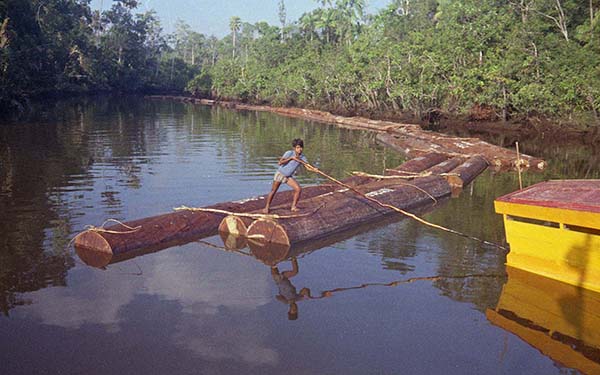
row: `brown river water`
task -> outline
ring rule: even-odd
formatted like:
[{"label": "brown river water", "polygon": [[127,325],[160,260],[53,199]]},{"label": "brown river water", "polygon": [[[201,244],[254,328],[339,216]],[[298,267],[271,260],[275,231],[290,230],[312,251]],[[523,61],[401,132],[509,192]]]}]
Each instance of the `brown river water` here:
[{"label": "brown river water", "polygon": [[[216,236],[116,263],[101,270],[84,265],[68,242],[87,225],[100,225],[108,218],[126,221],[167,212],[180,205],[201,206],[268,193],[277,161],[294,137],[304,138],[307,159],[334,177],[345,178],[351,170],[379,173],[404,161],[403,157],[376,144],[372,134],[263,113],[241,112],[183,103],[124,97],[68,100],[40,106],[34,116],[0,124],[0,374],[337,374],[561,374],[600,370],[600,344],[587,338],[554,336],[554,321],[580,332],[585,329],[581,317],[553,316],[547,327],[521,316],[502,294],[519,280],[505,269],[506,254],[494,247],[398,218],[363,227],[331,239],[278,264],[276,271],[244,251],[238,253],[219,249],[222,240]],[[519,188],[516,172],[498,173],[488,169],[458,197],[441,203],[423,217],[430,221],[494,243],[505,244],[501,217],[493,212],[494,198]],[[540,139],[522,142],[522,151],[546,158],[550,165],[545,172],[524,174],[524,185],[554,178],[600,178],[598,145],[553,146]],[[321,183],[323,178],[305,171],[297,177],[302,185]],[[501,325],[491,316],[498,310],[513,323]],[[524,331],[540,335],[541,339],[533,342]],[[559,345],[561,356],[547,348]],[[303,288],[310,290],[310,298],[300,293]]]}]

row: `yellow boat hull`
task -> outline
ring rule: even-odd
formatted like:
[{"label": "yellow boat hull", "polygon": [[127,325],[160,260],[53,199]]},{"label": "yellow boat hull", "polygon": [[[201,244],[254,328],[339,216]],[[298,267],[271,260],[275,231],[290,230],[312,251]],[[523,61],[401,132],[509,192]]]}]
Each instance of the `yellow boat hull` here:
[{"label": "yellow boat hull", "polygon": [[600,214],[563,209],[533,206],[495,201],[496,212],[503,214],[504,223],[507,241],[510,246],[510,251],[507,257],[507,265],[521,269],[580,287],[600,292],[600,229]]}]

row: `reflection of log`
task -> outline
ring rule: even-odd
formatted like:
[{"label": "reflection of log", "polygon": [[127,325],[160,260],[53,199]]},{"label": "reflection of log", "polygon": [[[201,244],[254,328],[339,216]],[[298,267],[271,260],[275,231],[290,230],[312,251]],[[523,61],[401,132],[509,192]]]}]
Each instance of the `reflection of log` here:
[{"label": "reflection of log", "polygon": [[[75,239],[75,247],[83,261],[91,265],[103,264],[120,258],[128,258],[121,255],[131,252],[140,253],[157,251],[169,247],[182,244],[205,237],[216,234],[218,226],[225,215],[205,212],[179,211],[124,223],[130,227],[140,226],[139,230],[128,233],[109,233],[101,231],[88,230],[78,235]],[[208,207],[233,212],[243,213],[263,209],[265,202],[265,195],[239,201],[219,203]],[[399,167],[402,171],[419,172],[445,159],[444,155],[431,154],[408,161]],[[303,200],[313,197],[339,190],[338,186],[331,184],[325,184],[316,186],[303,187]],[[284,191],[276,194],[272,206],[291,203],[293,191]],[[369,182],[373,178],[354,176],[343,180],[349,184],[355,186]],[[130,231],[118,224],[105,229],[116,232]]]}]

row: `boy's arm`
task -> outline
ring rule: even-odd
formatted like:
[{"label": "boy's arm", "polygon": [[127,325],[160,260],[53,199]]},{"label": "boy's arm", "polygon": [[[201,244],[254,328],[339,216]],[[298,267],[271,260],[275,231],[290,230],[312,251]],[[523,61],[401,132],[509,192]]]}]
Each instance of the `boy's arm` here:
[{"label": "boy's arm", "polygon": [[280,159],[278,163],[278,165],[284,165],[288,163],[290,161],[294,159],[293,152],[287,151]]}]

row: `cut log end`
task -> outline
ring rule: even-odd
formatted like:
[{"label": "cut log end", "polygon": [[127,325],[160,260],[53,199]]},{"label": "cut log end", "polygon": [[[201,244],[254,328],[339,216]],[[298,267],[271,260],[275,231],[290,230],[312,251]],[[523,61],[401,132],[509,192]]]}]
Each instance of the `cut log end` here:
[{"label": "cut log end", "polygon": [[102,235],[94,231],[88,230],[76,236],[74,240],[74,245],[76,252],[81,260],[87,265],[94,267],[101,268],[107,266],[110,262],[113,256],[113,251],[107,240]]},{"label": "cut log end", "polygon": [[243,236],[230,233],[222,232],[224,231],[219,231],[219,235],[223,241],[224,247],[228,250],[240,250],[246,247],[247,243],[247,239]]},{"label": "cut log end", "polygon": [[230,234],[234,236],[247,236],[247,228],[245,223],[240,217],[231,215],[224,218],[221,222],[218,229],[220,233]]},{"label": "cut log end", "polygon": [[262,238],[263,242],[267,243],[276,244],[287,246],[290,246],[290,241],[286,231],[283,227],[276,222],[272,220],[264,219],[260,219],[255,221],[248,227],[247,234],[248,238]]},{"label": "cut log end", "polygon": [[452,188],[461,189],[463,188],[463,181],[459,176],[453,175],[448,175],[450,176],[446,176],[446,179]]}]

